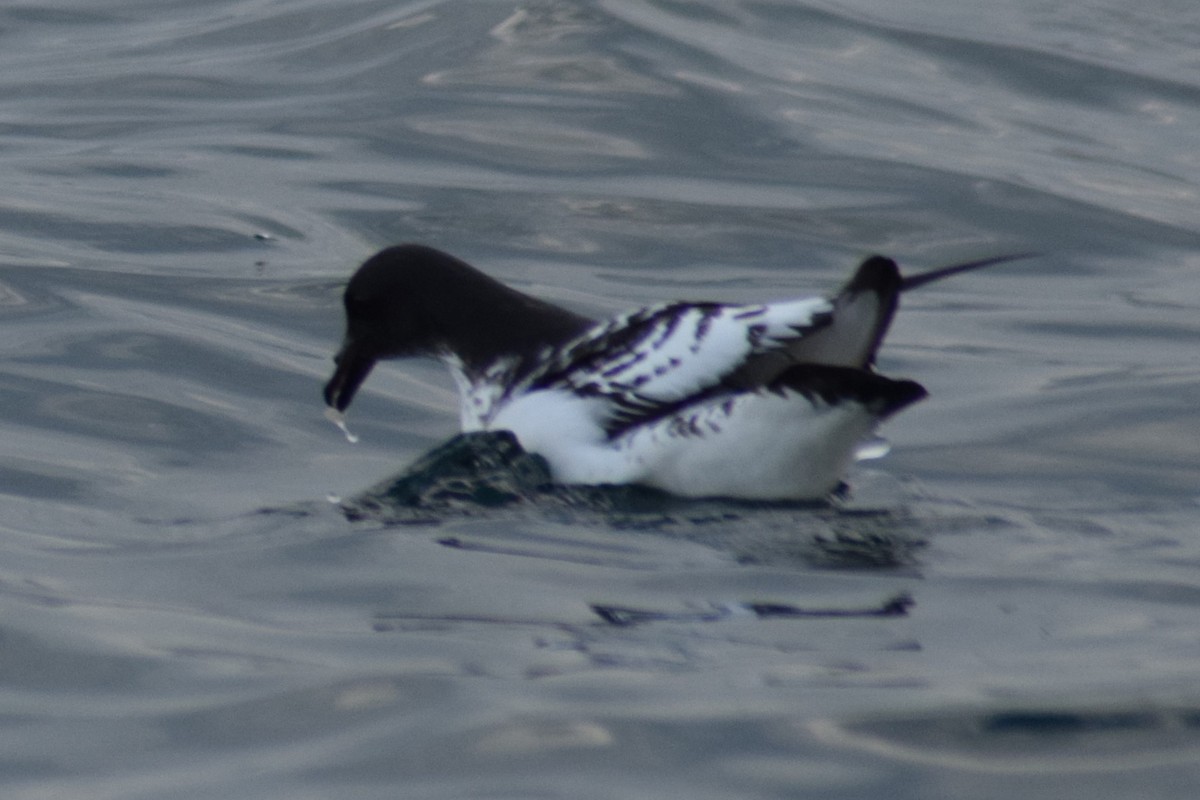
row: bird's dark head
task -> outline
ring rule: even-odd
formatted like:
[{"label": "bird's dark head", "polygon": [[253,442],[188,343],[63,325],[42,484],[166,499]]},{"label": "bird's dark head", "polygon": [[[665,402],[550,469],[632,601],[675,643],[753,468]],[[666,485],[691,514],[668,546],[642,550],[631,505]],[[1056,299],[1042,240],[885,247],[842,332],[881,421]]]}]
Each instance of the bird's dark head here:
[{"label": "bird's dark head", "polygon": [[344,412],[377,360],[437,354],[444,345],[438,326],[441,315],[437,306],[454,301],[443,287],[456,273],[475,272],[469,265],[435,249],[419,245],[398,245],[381,251],[367,260],[350,279],[343,296],[346,319],[346,332],[341,348],[335,357],[336,371],[323,390],[326,404]]},{"label": "bird's dark head", "polygon": [[558,345],[591,326],[591,320],[509,288],[453,256],[427,246],[407,244],[387,248],[368,259],[353,276],[345,289],[346,337],[335,359],[337,369],[323,391],[327,405],[344,412],[377,360],[422,355],[453,356],[466,371],[479,374],[502,357],[523,362],[543,347]]}]

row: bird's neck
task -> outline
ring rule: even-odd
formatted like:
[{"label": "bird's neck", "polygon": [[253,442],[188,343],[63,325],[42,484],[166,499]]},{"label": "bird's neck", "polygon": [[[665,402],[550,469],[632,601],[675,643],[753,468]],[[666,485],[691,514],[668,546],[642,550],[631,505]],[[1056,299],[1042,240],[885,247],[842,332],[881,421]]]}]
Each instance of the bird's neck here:
[{"label": "bird's neck", "polygon": [[545,347],[555,347],[579,335],[593,324],[590,319],[517,291],[479,272],[471,276],[474,284],[429,311],[442,335],[442,347],[461,364],[467,375],[481,375],[500,359],[514,360],[518,366],[534,357]]}]

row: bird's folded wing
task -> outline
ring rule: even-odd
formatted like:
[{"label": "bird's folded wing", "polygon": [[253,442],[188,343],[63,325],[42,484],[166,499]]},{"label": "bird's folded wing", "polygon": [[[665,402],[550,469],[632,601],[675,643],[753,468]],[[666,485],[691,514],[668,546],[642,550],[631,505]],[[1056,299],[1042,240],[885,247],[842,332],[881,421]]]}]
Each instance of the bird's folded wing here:
[{"label": "bird's folded wing", "polygon": [[724,391],[758,388],[738,382],[748,365],[775,358],[787,360],[787,347],[831,322],[832,305],[821,297],[779,303],[739,306],[708,303],[674,303],[639,310],[597,325],[561,349],[544,367],[528,379],[529,390],[568,389],[580,395],[610,400],[611,427],[626,428],[635,420],[656,417]]}]

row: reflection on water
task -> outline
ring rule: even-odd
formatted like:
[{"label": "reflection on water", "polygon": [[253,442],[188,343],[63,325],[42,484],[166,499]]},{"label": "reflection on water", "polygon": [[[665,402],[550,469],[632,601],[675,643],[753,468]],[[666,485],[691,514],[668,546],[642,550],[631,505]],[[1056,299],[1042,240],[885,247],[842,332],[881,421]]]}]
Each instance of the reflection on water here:
[{"label": "reflection on water", "polygon": [[[887,568],[913,565],[915,552],[942,521],[912,519],[902,510],[856,506],[849,486],[825,502],[757,501],[680,498],[646,486],[594,486],[554,484],[544,458],[524,452],[510,432],[462,433],[429,451],[400,473],[338,505],[349,520],[356,522],[439,525],[458,519],[480,517],[493,521],[551,522],[585,528],[649,531],[690,538],[732,552],[741,563],[803,563],[826,568]],[[487,549],[487,544],[467,544],[459,537],[439,541],[455,546]]]},{"label": "reflection on water", "polygon": [[828,720],[813,721],[808,729],[821,740],[835,745],[871,751],[892,759],[930,764],[965,771],[1032,776],[1099,774],[1170,767],[1191,770],[1200,755],[1200,715],[1195,708],[1142,710],[1106,709],[1074,711],[1067,708],[1011,709],[983,714],[943,715],[934,718],[880,719],[843,726]]}]

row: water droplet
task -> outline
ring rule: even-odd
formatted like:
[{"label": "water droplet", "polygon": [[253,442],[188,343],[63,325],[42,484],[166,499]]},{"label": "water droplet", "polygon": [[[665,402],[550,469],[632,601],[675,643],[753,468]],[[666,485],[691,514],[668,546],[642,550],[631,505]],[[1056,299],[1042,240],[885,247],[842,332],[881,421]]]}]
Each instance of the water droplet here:
[{"label": "water droplet", "polygon": [[879,459],[885,456],[890,452],[891,446],[887,440],[881,437],[876,436],[865,440],[858,445],[855,452],[855,460],[860,461]]},{"label": "water droplet", "polygon": [[331,408],[327,408],[325,412],[325,417],[336,425],[344,434],[348,442],[355,443],[359,442],[359,437],[351,432],[346,425],[344,415],[335,409]]}]

